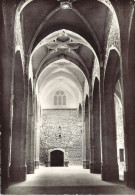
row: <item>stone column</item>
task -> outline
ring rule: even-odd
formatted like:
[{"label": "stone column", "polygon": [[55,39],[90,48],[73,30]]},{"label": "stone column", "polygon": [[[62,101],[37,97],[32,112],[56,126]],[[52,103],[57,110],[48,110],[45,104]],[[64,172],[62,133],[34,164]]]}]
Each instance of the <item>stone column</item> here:
[{"label": "stone column", "polygon": [[113,91],[108,93],[110,97],[106,100],[107,102],[106,106],[105,104],[106,110],[105,108],[106,116],[104,119],[106,122],[106,127],[107,128],[103,129],[103,134],[102,141],[104,146],[103,151],[104,149],[103,153],[106,153],[105,156],[104,160],[103,158],[102,173],[102,178],[103,180],[112,181],[112,180],[114,181],[119,179],[118,170],[117,156],[116,139],[116,134],[115,119],[114,102],[114,95]]},{"label": "stone column", "polygon": [[115,115],[114,100],[114,87],[116,83],[115,79],[115,75],[118,69],[119,65],[119,57],[116,51],[112,50],[109,55],[106,71],[105,78],[104,80],[104,71],[102,67],[101,70],[101,97],[101,110],[102,130],[102,179],[106,181],[117,181],[119,178],[118,169],[117,156],[116,137]]},{"label": "stone column", "polygon": [[85,123],[83,121],[83,168],[86,169],[86,162],[87,164],[86,159],[86,133],[85,129],[86,131],[85,127]]},{"label": "stone column", "polygon": [[86,159],[83,164],[84,164],[83,166],[85,169],[89,169],[90,157],[90,126],[89,111],[89,101],[88,101],[89,99],[87,94],[85,102],[85,119],[84,117],[85,124],[84,122],[85,126],[84,128],[85,132],[85,139],[84,137],[86,144],[85,142],[86,150],[85,157]]},{"label": "stone column", "polygon": [[80,103],[79,105],[78,116],[79,122],[82,122],[82,107]]},{"label": "stone column", "polygon": [[13,118],[12,137],[12,144],[11,157],[10,176],[11,181],[24,181],[26,178],[26,173],[25,154],[26,134],[27,113],[26,110],[27,106],[26,101],[26,97],[25,84],[24,82],[25,78],[23,74],[23,70],[22,65],[20,53],[18,50],[15,57],[15,63],[14,82],[14,99]]},{"label": "stone column", "polygon": [[82,125],[83,129],[83,133],[82,131],[83,135],[83,168],[86,169],[86,134],[85,121],[85,104],[83,99],[82,108],[82,123],[83,127]]},{"label": "stone column", "polygon": [[38,123],[37,125],[37,129],[36,140],[36,144],[35,142],[36,146],[36,151],[35,164],[35,168],[38,169],[39,167],[39,161],[40,147],[40,127]]},{"label": "stone column", "polygon": [[5,3],[3,0],[3,5],[1,1],[0,6],[0,18],[1,24],[0,33],[1,37],[0,42],[0,56],[1,54],[0,61],[1,75],[1,98],[2,102],[1,107],[2,108],[1,113],[2,131],[3,129],[2,136],[1,144],[2,150],[2,155],[1,153],[2,159],[2,175],[1,188],[3,194],[5,189],[8,185],[9,179],[9,171],[10,151],[11,145],[10,147],[11,133],[11,122],[12,118],[11,107],[12,99],[11,101],[12,91],[13,72],[14,66],[14,28],[15,10],[16,2],[12,1]]},{"label": "stone column", "polygon": [[40,131],[39,116],[40,108],[37,101],[37,97],[35,97],[35,104],[34,102],[35,107],[34,105],[35,111],[35,116],[34,114],[35,118],[34,121],[35,119],[35,134],[36,132],[35,141],[35,168],[39,168],[39,156],[40,142]]},{"label": "stone column", "polygon": [[90,166],[90,172],[93,173],[101,173],[101,145],[100,132],[101,134],[100,129],[100,104],[99,87],[99,82],[96,78],[95,81],[95,82],[93,94],[93,121],[92,136],[93,140],[92,138],[92,156]]},{"label": "stone column", "polygon": [[127,186],[135,188],[135,83],[135,32],[135,2],[133,1],[129,1],[124,3],[119,3],[118,10],[119,8],[119,12],[118,14],[121,31],[121,45],[122,57],[123,77],[123,81],[124,101],[124,128],[125,134],[126,164],[125,179]]},{"label": "stone column", "polygon": [[94,147],[94,139],[93,124],[93,101],[92,88],[92,84],[90,81],[89,88],[89,94],[90,108],[90,163],[89,168],[90,166],[90,173],[91,171],[92,165],[94,162],[94,149],[93,151]]},{"label": "stone column", "polygon": [[27,159],[26,157],[27,169],[27,173],[30,174],[34,173],[34,167],[35,169],[34,160],[34,137],[35,133],[34,130],[33,111],[33,102],[32,91],[31,80],[29,83],[29,87],[28,102],[28,115],[27,130],[26,145],[27,155],[26,153]]}]

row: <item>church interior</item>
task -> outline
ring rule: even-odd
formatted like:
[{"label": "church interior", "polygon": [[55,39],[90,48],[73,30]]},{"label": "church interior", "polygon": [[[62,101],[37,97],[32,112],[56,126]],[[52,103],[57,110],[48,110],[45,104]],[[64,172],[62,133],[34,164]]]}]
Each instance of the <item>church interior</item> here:
[{"label": "church interior", "polygon": [[37,0],[2,0],[0,10],[0,21],[1,19],[0,58],[1,67],[0,76],[0,91],[1,113],[0,117],[1,137],[1,190],[2,194],[92,194],[135,194],[135,0]]}]

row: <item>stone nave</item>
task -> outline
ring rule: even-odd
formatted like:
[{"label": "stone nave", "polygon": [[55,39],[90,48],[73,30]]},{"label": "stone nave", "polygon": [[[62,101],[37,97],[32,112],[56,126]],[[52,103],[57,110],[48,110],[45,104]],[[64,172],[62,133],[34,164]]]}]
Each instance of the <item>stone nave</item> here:
[{"label": "stone nave", "polygon": [[[135,183],[135,0],[1,0],[1,18],[0,60],[1,66],[0,77],[0,90],[1,114],[0,118],[1,126],[1,164],[2,194],[16,194],[77,193],[87,194],[96,193],[118,193],[134,193]],[[36,184],[39,187],[34,191]]]}]

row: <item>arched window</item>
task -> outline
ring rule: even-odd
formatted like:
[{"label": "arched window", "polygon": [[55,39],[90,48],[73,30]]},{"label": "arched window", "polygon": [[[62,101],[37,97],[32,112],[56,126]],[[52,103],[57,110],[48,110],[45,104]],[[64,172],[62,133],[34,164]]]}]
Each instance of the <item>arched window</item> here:
[{"label": "arched window", "polygon": [[59,94],[58,99],[58,105],[61,105],[62,104],[61,100],[61,96]]},{"label": "arched window", "polygon": [[54,105],[66,105],[66,97],[63,91],[59,90],[60,91],[57,91],[54,97]]},{"label": "arched window", "polygon": [[57,96],[55,94],[54,99],[54,105],[57,105]]},{"label": "arched window", "polygon": [[63,99],[63,105],[66,105],[66,96],[64,94]]}]

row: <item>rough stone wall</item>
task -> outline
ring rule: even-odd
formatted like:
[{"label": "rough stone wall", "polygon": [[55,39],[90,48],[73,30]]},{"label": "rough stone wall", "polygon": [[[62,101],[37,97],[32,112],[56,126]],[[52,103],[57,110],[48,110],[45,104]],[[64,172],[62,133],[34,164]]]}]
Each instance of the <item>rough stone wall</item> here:
[{"label": "rough stone wall", "polygon": [[[116,125],[116,133],[117,139],[116,137],[117,143],[117,155],[118,159],[119,171],[124,174],[125,166],[125,154],[124,139],[124,133],[123,118],[123,114],[122,107],[120,103],[116,97],[115,98],[115,109]],[[124,149],[124,161],[122,162],[120,162],[120,149]]]},{"label": "rough stone wall", "polygon": [[49,153],[53,150],[58,149],[64,152],[64,161],[69,161],[69,165],[82,165],[82,125],[80,125],[78,118],[78,110],[76,109],[52,109],[47,109],[42,111],[42,124],[40,132],[40,161],[43,165],[50,161],[50,155]]},{"label": "rough stone wall", "polygon": [[111,49],[115,49],[118,53],[119,55],[121,51],[120,46],[121,46],[120,37],[120,29],[117,16],[115,11],[110,1],[108,0],[97,0],[99,1],[106,5],[109,9],[111,11],[109,11],[107,16],[106,25],[105,30],[106,28],[105,37],[105,41],[104,54],[105,52],[104,61],[104,72],[106,69],[107,63],[109,56],[109,54]]}]

